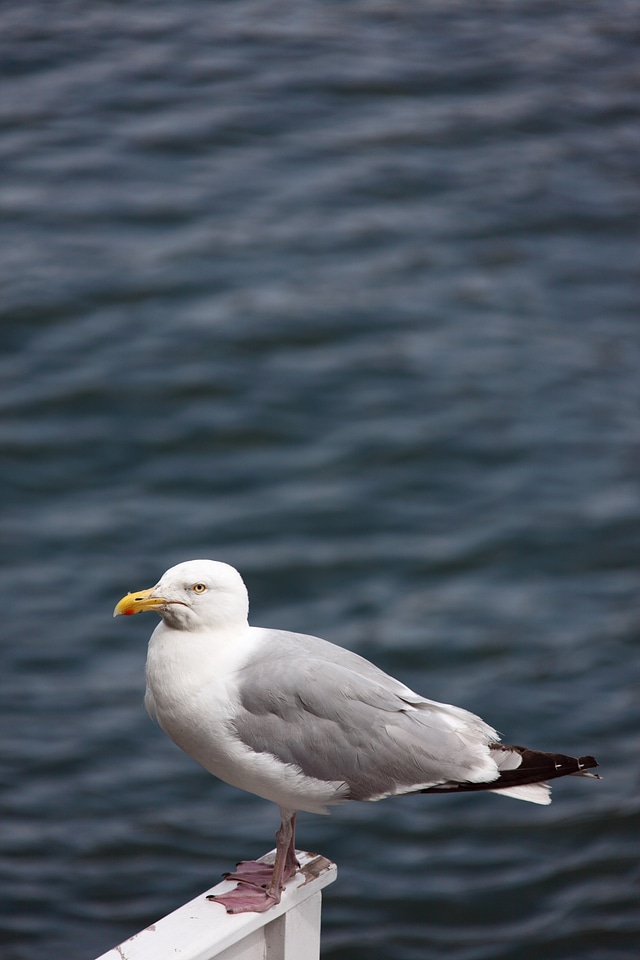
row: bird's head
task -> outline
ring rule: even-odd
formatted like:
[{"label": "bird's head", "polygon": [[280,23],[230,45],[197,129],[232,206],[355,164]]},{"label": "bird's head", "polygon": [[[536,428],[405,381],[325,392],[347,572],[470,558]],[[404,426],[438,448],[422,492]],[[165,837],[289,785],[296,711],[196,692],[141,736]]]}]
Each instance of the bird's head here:
[{"label": "bird's head", "polygon": [[203,631],[246,625],[248,613],[248,593],[239,572],[226,563],[205,559],[182,562],[167,570],[154,587],[130,593],[123,597],[115,607],[113,616],[131,615],[150,610],[157,612],[166,624],[172,628],[193,631]]}]

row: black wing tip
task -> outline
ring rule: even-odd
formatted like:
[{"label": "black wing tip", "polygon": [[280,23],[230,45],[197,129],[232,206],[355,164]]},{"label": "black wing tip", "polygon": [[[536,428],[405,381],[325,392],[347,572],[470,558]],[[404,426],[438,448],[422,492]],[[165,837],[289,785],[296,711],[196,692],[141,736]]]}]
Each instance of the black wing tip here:
[{"label": "black wing tip", "polygon": [[595,758],[591,756],[582,756],[584,757],[579,757],[577,762],[581,769],[591,769],[599,766],[599,765]]},{"label": "black wing tip", "polygon": [[491,750],[514,751],[520,754],[522,758],[521,766],[508,770],[504,770],[496,780],[482,783],[468,782],[433,787],[424,789],[418,792],[425,793],[468,792],[486,790],[494,792],[504,789],[535,784],[570,775],[590,777],[600,779],[599,775],[585,772],[600,765],[593,756],[584,756],[576,758],[561,754],[557,754],[534,750],[518,745],[497,743],[491,745]]},{"label": "black wing tip", "polygon": [[578,769],[574,775],[589,777],[596,779],[601,779],[600,775],[596,773],[588,773],[587,771],[600,766],[593,756],[584,756],[577,759]]},{"label": "black wing tip", "polygon": [[[587,755],[577,758],[570,756],[537,750],[518,745],[497,743],[489,745],[492,750],[501,749],[507,751],[511,750],[520,753],[522,760],[522,766],[518,769],[522,772],[527,769],[546,766],[554,768],[556,777],[595,768],[599,766],[598,762],[593,756]],[[554,776],[553,772],[549,771],[549,775]]]}]

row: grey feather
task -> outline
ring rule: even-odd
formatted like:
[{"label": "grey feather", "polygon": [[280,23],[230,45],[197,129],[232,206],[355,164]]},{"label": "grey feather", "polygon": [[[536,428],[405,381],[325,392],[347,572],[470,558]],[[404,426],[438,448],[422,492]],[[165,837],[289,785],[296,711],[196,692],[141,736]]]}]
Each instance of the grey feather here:
[{"label": "grey feather", "polygon": [[325,781],[345,781],[350,799],[364,800],[413,791],[418,786],[479,778],[478,769],[483,764],[484,779],[492,778],[483,759],[483,745],[495,738],[495,732],[475,716],[457,708],[420,698],[399,682],[356,654],[317,638],[269,630],[273,643],[262,646],[239,673],[240,708],[234,722],[238,735],[253,751],[270,754],[298,768],[304,775]]}]

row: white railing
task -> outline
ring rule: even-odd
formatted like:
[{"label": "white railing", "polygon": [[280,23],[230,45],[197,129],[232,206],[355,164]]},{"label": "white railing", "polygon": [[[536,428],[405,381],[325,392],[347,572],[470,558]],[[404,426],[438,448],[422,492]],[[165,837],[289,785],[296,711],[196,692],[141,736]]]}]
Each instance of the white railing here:
[{"label": "white railing", "polygon": [[[336,879],[337,867],[332,862],[316,854],[296,851],[301,868],[286,885],[280,903],[262,914],[252,913],[229,915],[223,907],[206,899],[208,895],[227,892],[235,887],[235,882],[224,881],[102,955],[98,960],[212,960],[319,960],[320,949],[321,890]],[[265,862],[273,863],[274,850],[260,859]]]}]

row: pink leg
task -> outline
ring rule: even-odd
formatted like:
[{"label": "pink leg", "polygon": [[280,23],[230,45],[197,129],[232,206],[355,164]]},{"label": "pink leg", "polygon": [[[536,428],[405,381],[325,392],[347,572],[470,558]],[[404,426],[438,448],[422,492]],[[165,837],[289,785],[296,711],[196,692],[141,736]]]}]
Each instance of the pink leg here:
[{"label": "pink leg", "polygon": [[263,912],[280,902],[282,890],[286,882],[294,876],[299,865],[295,855],[295,813],[280,808],[281,823],[276,835],[276,855],[273,867],[254,861],[245,861],[238,864],[235,872],[225,875],[226,879],[239,881],[237,887],[228,893],[217,896],[212,895],[208,898],[226,907],[228,913],[255,912]]}]

